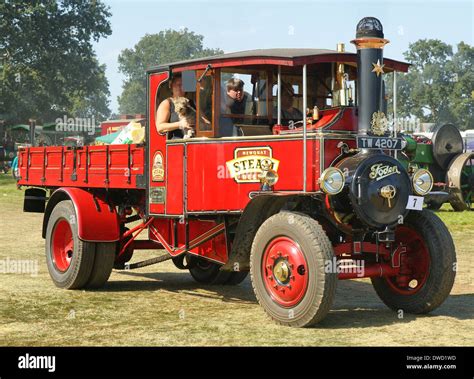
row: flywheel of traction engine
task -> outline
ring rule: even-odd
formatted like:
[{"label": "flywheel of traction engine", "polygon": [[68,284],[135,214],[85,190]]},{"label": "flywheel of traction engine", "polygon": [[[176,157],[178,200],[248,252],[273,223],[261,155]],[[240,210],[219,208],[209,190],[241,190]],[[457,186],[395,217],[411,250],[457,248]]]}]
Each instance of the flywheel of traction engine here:
[{"label": "flywheel of traction engine", "polygon": [[470,209],[474,198],[474,153],[465,153],[457,156],[450,164],[447,174],[447,181],[450,188],[450,193],[453,195],[450,200],[450,203],[454,210],[459,211]]},{"label": "flywheel of traction engine", "polygon": [[463,153],[463,140],[458,128],[452,124],[444,124],[436,128],[433,134],[432,140],[433,150],[433,157],[437,164],[443,169],[447,169],[452,159],[457,155]]}]

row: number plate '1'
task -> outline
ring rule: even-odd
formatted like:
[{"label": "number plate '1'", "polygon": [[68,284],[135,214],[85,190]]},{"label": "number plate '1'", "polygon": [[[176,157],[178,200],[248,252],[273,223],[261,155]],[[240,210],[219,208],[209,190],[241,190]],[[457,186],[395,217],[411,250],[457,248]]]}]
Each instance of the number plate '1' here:
[{"label": "number plate '1'", "polygon": [[402,138],[378,137],[365,136],[363,137],[357,137],[357,147],[360,149],[372,149],[393,150],[401,150],[403,147]]},{"label": "number plate '1'", "polygon": [[406,208],[408,209],[421,211],[423,208],[424,198],[420,196],[416,196],[410,195],[408,201]]}]

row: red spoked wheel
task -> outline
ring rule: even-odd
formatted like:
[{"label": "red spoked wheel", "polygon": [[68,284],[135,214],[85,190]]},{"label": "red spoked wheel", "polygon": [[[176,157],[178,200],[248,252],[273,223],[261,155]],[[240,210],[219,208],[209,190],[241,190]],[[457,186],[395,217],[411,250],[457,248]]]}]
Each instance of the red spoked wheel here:
[{"label": "red spoked wheel", "polygon": [[429,249],[422,236],[418,231],[412,228],[403,225],[396,228],[396,242],[406,247],[406,252],[401,255],[400,260],[400,275],[393,277],[387,279],[387,282],[392,289],[402,295],[412,295],[419,291],[425,284],[429,275],[431,259]]},{"label": "red spoked wheel", "polygon": [[320,224],[308,215],[284,211],[272,216],[261,225],[256,234],[252,246],[250,258],[250,269],[252,285],[258,302],[272,319],[281,324],[296,327],[303,327],[313,325],[324,319],[329,311],[334,299],[338,274],[325,269],[326,263],[335,259],[331,243]]},{"label": "red spoked wheel", "polygon": [[275,302],[284,307],[290,307],[296,305],[302,298],[307,290],[309,273],[307,263],[303,253],[299,245],[288,237],[280,236],[272,240],[265,250],[262,262],[262,275],[264,279],[265,286],[270,296]]},{"label": "red spoked wheel", "polygon": [[59,271],[64,272],[69,268],[72,259],[74,248],[74,242],[71,228],[68,221],[64,219],[59,219],[55,226],[54,225],[52,240],[52,249],[53,261],[55,266]]},{"label": "red spoked wheel", "polygon": [[406,247],[406,252],[400,255],[400,272],[397,276],[372,278],[372,283],[377,294],[387,306],[397,311],[402,310],[411,313],[427,313],[441,305],[448,296],[454,283],[456,268],[456,258],[455,247],[451,235],[442,221],[432,212],[432,211],[426,210],[419,212],[412,211],[405,219],[404,224],[397,227],[396,232],[396,241]]}]

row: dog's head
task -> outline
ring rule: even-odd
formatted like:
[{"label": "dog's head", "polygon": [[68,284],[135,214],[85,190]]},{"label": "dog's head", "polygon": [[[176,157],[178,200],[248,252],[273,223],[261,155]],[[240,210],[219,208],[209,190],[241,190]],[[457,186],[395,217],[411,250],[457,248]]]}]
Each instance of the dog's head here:
[{"label": "dog's head", "polygon": [[184,115],[186,114],[189,106],[189,99],[188,99],[184,97],[180,97],[178,98],[173,100],[175,108],[175,111],[177,114]]}]

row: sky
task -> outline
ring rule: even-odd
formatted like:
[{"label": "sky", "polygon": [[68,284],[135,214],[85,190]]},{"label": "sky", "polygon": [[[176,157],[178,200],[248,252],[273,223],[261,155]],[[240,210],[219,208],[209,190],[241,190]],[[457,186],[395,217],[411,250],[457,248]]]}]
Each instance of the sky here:
[{"label": "sky", "polygon": [[118,56],[123,49],[132,48],[146,34],[153,34],[166,29],[180,30],[184,28],[204,36],[203,47],[220,48],[226,52],[263,48],[319,48],[336,49],[337,43],[345,43],[347,51],[356,51],[350,42],[355,36],[355,28],[358,21],[365,16],[377,17],[383,24],[385,36],[391,42],[385,47],[384,56],[403,61],[403,52],[408,49],[409,44],[421,39],[439,39],[453,46],[462,41],[474,46],[474,0],[430,1],[380,1],[255,0],[251,1],[209,0],[186,1],[142,0],[111,0],[104,2],[110,6],[112,35],[94,44],[99,61],[107,67],[106,72],[111,92],[110,105],[112,112],[118,112],[117,98],[122,90],[123,75],[118,71]]}]

